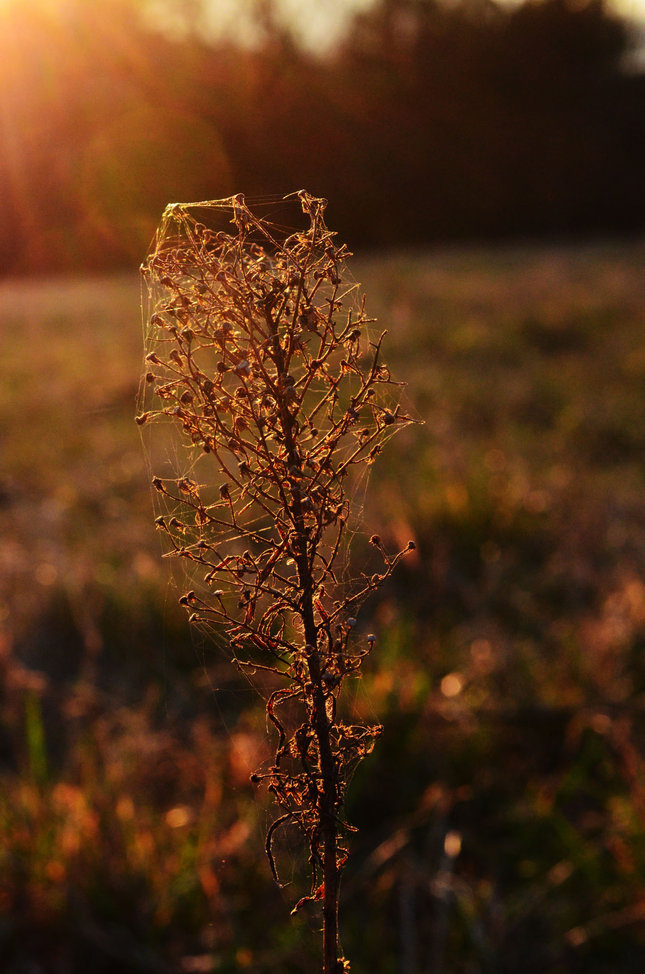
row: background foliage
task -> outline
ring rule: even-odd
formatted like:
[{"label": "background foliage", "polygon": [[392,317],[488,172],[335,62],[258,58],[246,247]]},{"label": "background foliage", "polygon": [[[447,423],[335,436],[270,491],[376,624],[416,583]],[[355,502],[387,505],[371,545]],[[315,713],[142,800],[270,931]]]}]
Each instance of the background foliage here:
[{"label": "background foliage", "polygon": [[[366,507],[367,526],[393,545],[415,537],[418,554],[358,621],[379,635],[369,669],[350,695],[356,716],[385,723],[385,735],[350,784],[348,816],[360,828],[344,884],[343,942],[357,972],[636,972],[645,960],[645,815],[643,731],[645,603],[643,485],[643,247],[609,247],[458,250],[370,258],[353,267],[388,335],[388,359],[426,422],[395,439],[374,472]],[[316,916],[288,918],[292,890],[277,894],[261,850],[269,811],[262,792],[247,780],[268,749],[261,702],[214,646],[192,642],[158,549],[133,407],[142,350],[133,317],[138,283],[128,278],[2,285],[0,307],[7,340],[0,367],[3,444],[0,598],[2,618],[0,760],[0,963],[4,971],[240,971],[308,971],[317,966]],[[301,885],[298,849],[288,840],[279,854],[281,874]]]},{"label": "background foliage", "polygon": [[574,236],[596,231],[631,231],[642,227],[645,214],[645,77],[633,52],[637,37],[599,1],[550,0],[505,6],[477,0],[379,0],[351,20],[332,46],[304,46],[272,3],[239,3],[236,16],[246,15],[247,35],[209,33],[203,25],[206,3],[139,0],[6,0],[0,11],[0,126],[0,263],[5,273],[138,264],[166,202],[221,198],[241,190],[248,194],[287,193],[300,186],[331,199],[330,219],[352,246],[459,238],[541,234]]}]

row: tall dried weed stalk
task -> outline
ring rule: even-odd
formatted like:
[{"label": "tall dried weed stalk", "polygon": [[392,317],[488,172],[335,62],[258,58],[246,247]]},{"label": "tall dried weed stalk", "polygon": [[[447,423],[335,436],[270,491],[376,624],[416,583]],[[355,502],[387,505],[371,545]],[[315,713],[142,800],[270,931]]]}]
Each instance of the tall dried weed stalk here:
[{"label": "tall dried weed stalk", "polygon": [[177,472],[152,479],[164,512],[155,521],[169,542],[169,553],[187,562],[194,587],[180,597],[194,623],[207,624],[224,633],[234,661],[245,672],[271,677],[265,711],[277,734],[273,763],[251,777],[267,784],[281,810],[266,835],[266,850],[274,878],[278,879],[273,850],[275,831],[290,823],[306,836],[313,879],[310,893],[297,903],[294,911],[310,900],[322,900],[324,974],[339,974],[350,966],[338,953],[337,915],[340,872],[348,856],[341,837],[349,828],[343,817],[343,796],[350,771],[372,748],[381,726],[349,725],[336,714],[344,679],[355,676],[376,642],[373,634],[358,637],[355,617],[360,604],[390,576],[404,552],[388,555],[377,534],[370,539],[379,565],[347,585],[340,583],[350,529],[350,498],[356,475],[373,463],[390,434],[411,421],[398,404],[399,387],[381,358],[382,335],[370,339],[371,322],[345,274],[347,252],[324,223],[325,202],[302,191],[291,197],[304,228],[289,233],[250,209],[242,195],[213,203],[168,206],[153,249],[142,269],[148,293],[147,352],[140,425],[169,420],[181,433]]}]

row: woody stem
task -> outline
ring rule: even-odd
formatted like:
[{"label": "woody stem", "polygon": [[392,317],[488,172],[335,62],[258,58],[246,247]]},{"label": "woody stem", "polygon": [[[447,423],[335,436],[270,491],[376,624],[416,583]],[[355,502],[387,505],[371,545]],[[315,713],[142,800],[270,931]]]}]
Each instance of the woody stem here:
[{"label": "woody stem", "polygon": [[[305,644],[311,648],[308,657],[308,666],[313,688],[313,728],[317,738],[322,782],[322,793],[319,797],[320,830],[323,842],[323,974],[336,974],[337,968],[339,874],[337,862],[337,843],[336,810],[338,792],[337,769],[332,749],[331,724],[327,714],[320,661],[316,653],[317,639],[313,600],[313,583],[309,545],[300,495],[294,492],[292,509],[297,538],[297,550],[294,555],[298,570],[301,595],[300,612],[304,628]],[[294,437],[294,420],[283,401],[280,408],[283,433],[290,464],[298,464],[298,453]]]}]

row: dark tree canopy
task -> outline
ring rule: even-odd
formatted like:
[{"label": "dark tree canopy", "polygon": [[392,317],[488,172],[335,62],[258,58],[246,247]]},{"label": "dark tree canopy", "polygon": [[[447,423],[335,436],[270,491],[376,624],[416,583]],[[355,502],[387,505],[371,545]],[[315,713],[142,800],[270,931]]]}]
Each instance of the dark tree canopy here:
[{"label": "dark tree canopy", "polygon": [[259,5],[255,46],[187,29],[190,22],[200,23],[198,2],[181,32],[157,29],[142,0],[98,0],[90,5],[74,0],[58,8],[30,0],[6,3],[0,13],[0,80],[3,137],[0,150],[0,256],[7,273],[138,264],[162,208],[168,201],[219,198],[233,192],[284,193],[301,184],[334,200],[334,222],[351,242],[371,245],[510,235],[569,235],[640,230],[645,218],[645,189],[641,176],[645,159],[645,77],[626,66],[633,39],[627,24],[608,11],[602,0],[529,2],[512,9],[477,0],[446,4],[430,0],[381,0],[354,18],[335,48],[316,53],[300,45],[269,4]]}]

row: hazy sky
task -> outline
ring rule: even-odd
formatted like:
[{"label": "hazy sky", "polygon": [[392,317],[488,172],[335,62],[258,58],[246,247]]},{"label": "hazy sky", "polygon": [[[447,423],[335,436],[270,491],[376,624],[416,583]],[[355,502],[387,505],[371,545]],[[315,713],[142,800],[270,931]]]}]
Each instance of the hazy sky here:
[{"label": "hazy sky", "polygon": [[[330,47],[341,33],[348,20],[355,12],[369,8],[374,0],[276,0],[278,9],[282,11],[285,20],[292,25],[298,25],[304,40],[314,48]],[[207,0],[212,10],[212,25],[215,33],[219,33],[223,26],[225,32],[240,37],[240,30],[244,31],[243,22],[243,12],[252,6],[254,0]],[[645,28],[645,0],[608,0],[609,5],[615,9],[620,15],[641,23]],[[519,3],[523,0],[497,0],[502,3]],[[149,0],[153,4],[160,0]]]},{"label": "hazy sky", "polygon": [[[345,25],[351,16],[358,11],[369,8],[374,0],[277,0],[277,5],[287,23],[298,25],[305,39],[313,46],[330,46],[342,32]],[[229,24],[235,33],[235,27],[239,28],[245,9],[252,7],[252,0],[208,0],[212,9],[212,24],[216,29],[223,25],[225,30]]]},{"label": "hazy sky", "polygon": [[[274,0],[286,22],[299,28],[305,40],[313,47],[330,47],[341,33],[349,18],[358,11],[368,9],[375,0]],[[199,9],[204,15],[205,25],[214,34],[224,33],[242,39],[252,33],[253,18],[249,14],[258,0],[180,0],[179,5],[176,0],[145,0],[148,15],[157,22],[165,21],[171,30],[181,27],[181,20],[168,13],[178,6],[187,20]],[[645,27],[645,0],[606,0],[621,15],[639,22]],[[64,0],[43,0],[43,3],[55,9],[56,3]],[[524,0],[497,0],[501,3],[516,4]],[[1,7],[8,0],[0,0]]]},{"label": "hazy sky", "polygon": [[[323,48],[331,46],[341,33],[349,18],[358,11],[368,9],[375,0],[276,0],[278,9],[282,11],[285,20],[292,25],[298,25],[305,41],[313,47]],[[212,25],[215,33],[219,33],[221,29],[238,37],[243,29],[243,12],[250,9],[255,0],[207,0],[212,10]],[[645,26],[645,0],[607,0],[609,6],[614,8],[619,14]],[[523,0],[498,0],[498,2],[512,4],[524,2]],[[149,0],[153,4],[160,0]]]},{"label": "hazy sky", "polygon": [[[288,21],[301,24],[303,32],[312,40],[319,39],[330,43],[342,30],[349,17],[357,11],[369,8],[374,0],[277,0],[278,5],[284,12],[285,17]],[[609,4],[622,16],[645,23],[645,0],[608,0]],[[235,21],[246,4],[243,0],[211,0],[215,21],[224,18],[228,21]],[[523,0],[500,0],[500,2],[517,3]]]},{"label": "hazy sky", "polygon": [[612,6],[622,15],[645,23],[645,0],[614,0]]}]

